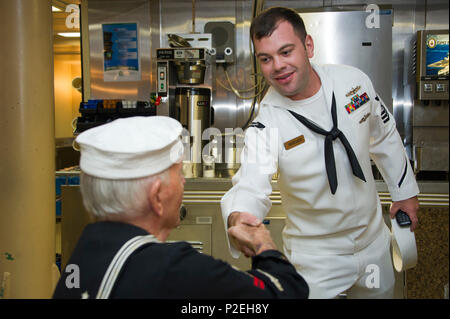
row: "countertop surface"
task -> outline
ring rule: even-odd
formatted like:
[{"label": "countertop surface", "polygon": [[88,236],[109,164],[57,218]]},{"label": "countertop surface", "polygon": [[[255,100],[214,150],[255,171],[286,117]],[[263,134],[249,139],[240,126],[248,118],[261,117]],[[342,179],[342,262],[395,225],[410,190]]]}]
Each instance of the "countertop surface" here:
[{"label": "countertop surface", "polygon": [[[190,191],[227,191],[232,185],[231,178],[186,178],[185,190]],[[449,194],[449,181],[418,181],[419,188],[421,194]],[[76,168],[72,169],[67,169],[56,171],[56,176],[62,176],[66,175],[70,176],[79,175],[80,171]],[[376,180],[376,187],[379,193],[389,193],[386,183],[381,180]],[[276,180],[272,180],[272,187],[274,192],[279,192],[278,184]]]},{"label": "countertop surface", "polygon": [[[187,178],[186,180],[185,189],[192,190],[228,190],[232,185],[231,178]],[[421,193],[444,194],[449,194],[449,183],[446,181],[418,181],[419,188]],[[386,183],[383,181],[376,181],[376,185],[378,192],[389,192]],[[272,180],[272,187],[274,191],[279,191],[278,185],[276,180]]]}]

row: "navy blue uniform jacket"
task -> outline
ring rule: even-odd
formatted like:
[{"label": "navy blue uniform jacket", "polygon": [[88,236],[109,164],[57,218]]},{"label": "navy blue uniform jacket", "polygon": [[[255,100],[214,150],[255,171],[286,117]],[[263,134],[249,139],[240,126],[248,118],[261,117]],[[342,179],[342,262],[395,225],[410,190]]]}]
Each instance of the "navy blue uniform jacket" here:
[{"label": "navy blue uniform jacket", "polygon": [[[131,255],[120,273],[109,298],[155,298],[174,299],[197,298],[208,299],[229,298],[307,298],[309,291],[307,284],[284,255],[275,250],[266,251],[252,259],[252,269],[246,272],[237,270],[227,263],[200,253],[184,241],[174,243],[154,243],[146,244]],[[149,234],[144,229],[128,224],[113,222],[98,222],[86,226],[68,263],[79,266],[80,283],[79,288],[66,286],[66,278],[74,273],[63,271],[54,292],[53,298],[81,298],[83,293],[85,297],[95,298],[104,275],[115,254],[125,242],[134,237]]]}]

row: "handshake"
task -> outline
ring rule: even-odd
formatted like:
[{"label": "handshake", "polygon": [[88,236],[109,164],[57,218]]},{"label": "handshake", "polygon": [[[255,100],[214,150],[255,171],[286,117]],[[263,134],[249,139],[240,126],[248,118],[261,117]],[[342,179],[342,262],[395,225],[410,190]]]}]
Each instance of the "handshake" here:
[{"label": "handshake", "polygon": [[228,233],[231,244],[237,249],[241,251],[247,257],[255,256],[267,250],[276,250],[277,248],[272,239],[270,233],[260,220],[251,214],[246,212],[234,212],[228,216]]}]

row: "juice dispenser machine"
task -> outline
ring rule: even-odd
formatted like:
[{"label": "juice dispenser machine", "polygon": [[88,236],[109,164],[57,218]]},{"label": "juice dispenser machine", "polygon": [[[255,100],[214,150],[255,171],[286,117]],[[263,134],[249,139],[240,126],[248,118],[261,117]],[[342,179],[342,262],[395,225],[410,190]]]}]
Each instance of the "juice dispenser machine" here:
[{"label": "juice dispenser machine", "polygon": [[416,51],[416,93],[413,108],[413,145],[416,173],[423,172],[428,174],[442,172],[448,174],[449,166],[449,56],[449,30],[422,30],[417,32]]}]

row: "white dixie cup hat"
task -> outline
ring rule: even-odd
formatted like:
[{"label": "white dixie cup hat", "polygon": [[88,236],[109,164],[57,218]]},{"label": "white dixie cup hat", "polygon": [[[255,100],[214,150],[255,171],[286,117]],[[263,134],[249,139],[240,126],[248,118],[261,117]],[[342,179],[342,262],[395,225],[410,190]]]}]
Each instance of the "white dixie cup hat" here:
[{"label": "white dixie cup hat", "polygon": [[87,130],[78,135],[75,141],[79,146],[81,154],[80,161],[80,168],[86,174],[105,179],[128,179],[145,177],[160,173],[183,159],[183,145],[180,137],[182,130],[182,125],[175,119],[164,116],[151,116],[147,117],[137,116],[136,117],[122,118]]}]

